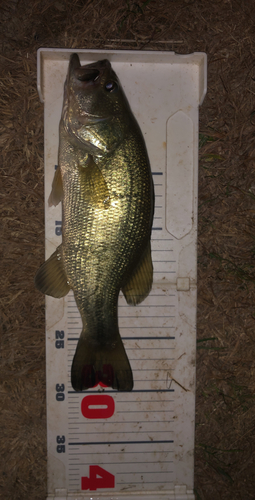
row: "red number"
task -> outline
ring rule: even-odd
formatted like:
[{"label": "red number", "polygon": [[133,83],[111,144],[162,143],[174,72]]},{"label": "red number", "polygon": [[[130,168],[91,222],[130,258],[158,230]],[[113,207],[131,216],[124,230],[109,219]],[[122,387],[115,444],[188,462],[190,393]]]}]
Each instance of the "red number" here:
[{"label": "red number", "polygon": [[94,491],[100,488],[114,488],[115,486],[115,479],[114,475],[110,473],[101,467],[96,465],[93,465],[89,467],[89,477],[82,477],[81,480],[81,489],[84,490],[88,490]]},{"label": "red number", "polygon": [[[105,388],[106,387],[108,386],[106,385],[102,382],[100,380],[99,384],[96,384],[99,385],[100,385],[100,386]],[[96,387],[96,385],[95,386],[93,387]]]},{"label": "red number", "polygon": [[[91,419],[110,418],[114,414],[115,406],[114,400],[111,396],[107,395],[99,394],[101,395],[89,395],[83,398],[81,404],[81,409],[82,415],[86,418]],[[104,408],[93,408],[90,406],[104,406]]]},{"label": "red number", "polygon": [[93,387],[99,385],[103,387],[110,387],[113,385],[114,377],[114,373],[113,368],[112,366],[108,364],[104,364],[101,370],[94,371],[94,369],[92,365],[85,365],[83,369],[83,377],[85,384],[86,385],[91,383],[93,379],[95,383],[94,383]]}]

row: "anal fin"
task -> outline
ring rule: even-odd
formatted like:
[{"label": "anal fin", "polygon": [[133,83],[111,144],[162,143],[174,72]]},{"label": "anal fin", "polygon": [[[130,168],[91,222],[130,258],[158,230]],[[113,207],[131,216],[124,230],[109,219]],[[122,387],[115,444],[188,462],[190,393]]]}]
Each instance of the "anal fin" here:
[{"label": "anal fin", "polygon": [[122,291],[129,305],[136,305],[142,302],[147,296],[150,292],[153,280],[153,266],[151,256],[151,246],[149,242],[137,266],[132,274],[126,283],[122,288]]},{"label": "anal fin", "polygon": [[61,249],[62,245],[60,245],[56,250],[50,257],[38,270],[35,276],[34,280],[36,288],[44,294],[52,296],[56,298],[60,298],[65,296],[70,290],[70,286],[67,281],[67,277],[63,266],[62,259],[62,253]]}]

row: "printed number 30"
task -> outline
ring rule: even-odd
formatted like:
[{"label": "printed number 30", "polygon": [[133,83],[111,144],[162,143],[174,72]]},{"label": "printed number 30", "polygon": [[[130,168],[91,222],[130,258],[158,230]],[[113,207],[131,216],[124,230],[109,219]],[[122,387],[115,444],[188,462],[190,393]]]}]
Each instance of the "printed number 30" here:
[{"label": "printed number 30", "polygon": [[81,480],[81,489],[83,490],[87,490],[94,491],[100,488],[114,488],[115,486],[115,479],[114,475],[113,475],[104,469],[97,465],[93,465],[89,467],[89,477],[82,477]]}]

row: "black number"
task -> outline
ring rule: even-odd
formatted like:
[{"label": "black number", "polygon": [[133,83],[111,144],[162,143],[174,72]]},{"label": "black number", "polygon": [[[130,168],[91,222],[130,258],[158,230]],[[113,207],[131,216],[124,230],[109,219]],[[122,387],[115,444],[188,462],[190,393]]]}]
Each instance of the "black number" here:
[{"label": "black number", "polygon": [[63,392],[65,388],[65,385],[63,384],[56,384],[56,391],[59,392]]},{"label": "black number", "polygon": [[64,331],[60,330],[62,331],[58,331],[58,329],[55,333],[55,338],[58,339],[64,339]]},{"label": "black number", "polygon": [[65,445],[59,445],[55,448],[57,449],[57,453],[65,453]]},{"label": "black number", "polygon": [[[64,340],[56,340],[55,345],[56,348],[59,349],[64,348]],[[55,331],[55,338],[58,339],[64,339],[64,331]]]},{"label": "black number", "polygon": [[62,221],[55,221],[55,233],[57,236],[61,236],[62,234]]},{"label": "black number", "polygon": [[58,401],[64,401],[65,397],[64,391],[65,387],[65,385],[63,384],[56,384],[56,392],[57,390],[56,399]]},{"label": "black number", "polygon": [[64,348],[64,341],[56,341],[55,344],[55,346],[57,349]]},{"label": "black number", "polygon": [[58,453],[65,453],[65,445],[61,444],[61,445],[58,443],[65,443],[65,436],[60,436],[58,435],[56,439],[56,440],[58,444],[57,448],[56,446],[57,452]]},{"label": "black number", "polygon": [[56,400],[60,402],[60,401],[64,401],[65,397],[64,393],[60,393],[56,394]]},{"label": "black number", "polygon": [[65,443],[65,436],[60,437],[62,436],[57,436],[57,438],[56,439],[58,444],[63,443]]}]

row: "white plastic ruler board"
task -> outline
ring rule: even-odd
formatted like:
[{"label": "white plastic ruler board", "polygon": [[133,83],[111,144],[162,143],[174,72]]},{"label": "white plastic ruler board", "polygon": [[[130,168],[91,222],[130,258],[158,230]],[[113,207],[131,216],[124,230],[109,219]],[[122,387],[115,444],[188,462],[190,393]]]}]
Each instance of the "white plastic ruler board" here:
[{"label": "white plastic ruler board", "polygon": [[[81,320],[71,292],[63,299],[46,298],[47,417],[48,449],[48,499],[101,499],[164,499],[193,500],[195,389],[196,308],[196,272],[198,132],[198,110],[206,92],[206,54],[179,55],[169,52],[76,50],[83,65],[107,57],[120,79],[132,109],[141,127],[149,154],[155,189],[155,214],[152,232],[152,253],[154,269],[154,282],[150,295],[139,306],[127,306],[124,297],[120,294],[118,311],[120,331],[131,365],[134,377],[134,389],[130,392],[120,392],[100,386],[78,393],[73,390],[70,380],[70,368],[81,329]],[[45,187],[46,259],[61,242],[61,205],[49,208],[47,203],[58,158],[58,128],[61,114],[64,83],[72,50],[60,49],[39,49],[38,54],[38,90],[45,107]]]}]

